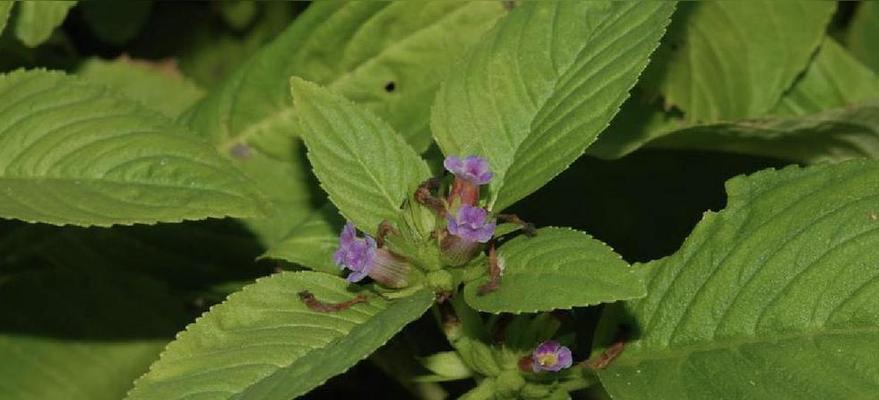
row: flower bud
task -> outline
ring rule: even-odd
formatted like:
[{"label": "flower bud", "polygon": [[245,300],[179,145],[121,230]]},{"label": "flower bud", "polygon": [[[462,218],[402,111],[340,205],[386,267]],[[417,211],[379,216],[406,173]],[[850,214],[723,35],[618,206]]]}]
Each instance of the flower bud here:
[{"label": "flower bud", "polygon": [[456,199],[460,200],[460,204],[476,206],[479,199],[479,186],[488,184],[493,177],[493,173],[490,169],[488,163],[485,159],[471,155],[462,159],[451,155],[444,160],[444,167],[455,175],[455,177],[447,200],[449,204],[454,204]]}]

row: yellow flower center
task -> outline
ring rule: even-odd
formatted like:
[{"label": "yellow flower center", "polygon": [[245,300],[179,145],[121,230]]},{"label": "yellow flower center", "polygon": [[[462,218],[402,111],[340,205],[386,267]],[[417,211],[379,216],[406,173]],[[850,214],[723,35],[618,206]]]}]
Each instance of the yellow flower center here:
[{"label": "yellow flower center", "polygon": [[542,366],[546,367],[548,366],[552,366],[556,364],[558,360],[556,354],[552,353],[545,353],[538,356],[538,363]]}]

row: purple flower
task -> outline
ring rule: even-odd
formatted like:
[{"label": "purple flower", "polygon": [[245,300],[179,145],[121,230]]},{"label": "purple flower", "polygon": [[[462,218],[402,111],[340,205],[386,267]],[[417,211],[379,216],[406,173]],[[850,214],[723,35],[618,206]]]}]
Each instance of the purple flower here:
[{"label": "purple flower", "polygon": [[471,242],[487,243],[493,235],[497,224],[493,221],[487,221],[488,212],[484,209],[464,204],[459,207],[456,215],[447,215],[448,224],[447,229],[450,234]]},{"label": "purple flower", "polygon": [[447,170],[453,173],[457,177],[465,180],[477,185],[484,185],[490,182],[494,174],[490,170],[488,162],[484,159],[477,156],[471,155],[462,159],[455,156],[448,156],[444,161],[444,165]]},{"label": "purple flower", "polygon": [[340,234],[339,241],[339,247],[333,256],[333,261],[342,268],[347,268],[353,272],[346,277],[349,282],[358,282],[367,276],[373,266],[376,255],[377,247],[375,240],[371,237],[367,235],[363,238],[358,238],[353,224],[348,221]]},{"label": "purple flower", "polygon": [[547,371],[556,372],[571,366],[573,361],[570,349],[553,340],[549,340],[542,343],[534,350],[531,357],[532,363],[532,370],[535,372]]},{"label": "purple flower", "polygon": [[352,271],[346,279],[350,282],[359,282],[367,276],[371,277],[377,282],[385,286],[393,288],[402,288],[408,285],[407,277],[411,268],[407,260],[394,254],[384,248],[378,248],[375,240],[370,236],[365,234],[363,238],[358,238],[356,230],[352,223],[348,221],[339,236],[339,247],[333,256],[333,261],[342,268]]}]

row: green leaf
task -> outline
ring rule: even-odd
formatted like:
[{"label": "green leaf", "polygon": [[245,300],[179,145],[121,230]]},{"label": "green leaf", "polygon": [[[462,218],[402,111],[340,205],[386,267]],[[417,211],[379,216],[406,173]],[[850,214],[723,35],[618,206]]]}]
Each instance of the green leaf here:
[{"label": "green leaf", "polygon": [[477,154],[488,158],[496,175],[491,184],[493,210],[499,211],[539,188],[575,160],[606,126],[627,96],[663,33],[674,6],[674,2],[611,2],[553,1],[549,2],[525,2],[518,6],[481,41],[456,68],[460,72],[450,77],[437,95],[430,122],[436,139],[446,156]]},{"label": "green leaf", "polygon": [[96,58],[85,60],[76,71],[77,75],[91,82],[104,85],[131,99],[139,102],[151,109],[160,112],[169,117],[177,117],[197,102],[203,95],[203,91],[174,70],[163,69],[163,65],[125,58],[120,58],[113,61],[107,61]]},{"label": "green leaf", "polygon": [[477,288],[486,282],[486,277],[469,283],[465,286],[464,294],[468,304],[481,311],[494,313],[505,312],[515,313],[545,311],[592,305],[642,297],[646,294],[642,280],[628,264],[608,246],[584,233],[566,228],[540,228],[535,237],[519,236],[501,246],[498,252],[498,257],[504,268],[500,286],[496,291],[480,296]]},{"label": "green leaf", "polygon": [[343,215],[363,231],[374,234],[382,221],[398,221],[401,206],[421,182],[430,177],[430,172],[426,164],[393,128],[372,113],[337,94],[306,81],[293,77],[290,82],[294,103],[301,125],[302,136],[309,150],[308,157],[322,186]]},{"label": "green leaf", "polygon": [[760,118],[689,125],[682,119],[661,111],[658,107],[641,99],[634,99],[626,104],[609,129],[611,133],[603,136],[590,150],[591,154],[604,158],[618,158],[646,145],[669,148],[689,148],[759,155],[810,163],[841,160],[858,157],[873,157],[877,155],[878,122],[879,78],[849,54],[832,39],[827,39],[808,68],[781,100],[770,116]]},{"label": "green leaf", "polygon": [[821,47],[810,66],[781,100],[772,114],[779,115],[806,115],[871,100],[879,100],[879,77],[856,59],[833,39],[828,38]]},{"label": "green leaf", "polygon": [[64,20],[70,8],[76,5],[77,1],[41,1],[31,0],[29,1],[19,0],[15,25],[15,32],[17,37],[28,47],[35,47],[48,39],[52,33]]},{"label": "green leaf", "polygon": [[859,3],[846,35],[846,45],[857,58],[875,71],[879,72],[879,5],[874,2],[867,1]]},{"label": "green leaf", "polygon": [[200,318],[168,346],[148,374],[139,379],[127,398],[131,400],[150,399],[171,400],[187,398],[287,400],[307,392],[329,378],[346,370],[382,345],[404,326],[421,315],[433,303],[433,295],[428,291],[420,291],[413,296],[390,302],[369,293],[368,304],[358,304],[347,310],[331,313],[312,312],[297,297],[298,291],[309,290],[321,301],[338,302],[350,300],[355,294],[344,279],[317,272],[287,272],[263,279],[235,294]]},{"label": "green leaf", "polygon": [[823,40],[826,26],[835,10],[837,4],[830,2],[813,2],[764,0],[744,3],[736,2],[698,2],[682,4],[661,50],[657,52],[658,62],[653,65],[649,75],[664,96],[667,107],[676,107],[683,111],[688,122],[705,122],[761,116],[772,110],[795,79],[809,64],[810,58]]},{"label": "green leaf", "polygon": [[0,3],[0,34],[2,34],[8,20],[12,7],[14,3],[13,1],[8,1]]},{"label": "green leaf", "polygon": [[595,345],[606,345],[623,331],[628,331],[630,339],[621,355],[598,374],[613,399],[696,399],[715,398],[830,399],[869,398],[879,391],[879,304],[875,300],[879,292],[879,235],[876,199],[879,195],[879,163],[865,159],[806,168],[792,167],[781,170],[766,170],[747,177],[734,178],[727,183],[728,205],[722,212],[706,214],[679,251],[670,257],[641,266],[647,274],[648,297],[605,310]]},{"label": "green leaf", "polygon": [[163,287],[150,280],[132,274],[75,272],[70,270],[50,269],[17,274],[0,278],[0,373],[0,391],[4,400],[116,400],[123,397],[137,377],[144,373],[187,318],[180,302],[171,297]]},{"label": "green leaf", "polygon": [[56,72],[20,70],[0,76],[0,103],[5,105],[0,111],[0,217],[60,225],[105,226],[120,224],[167,222],[214,217],[259,215],[261,198],[250,182],[210,147],[159,115],[116,95],[108,90]]},{"label": "green leaf", "polygon": [[294,263],[315,270],[336,275],[340,274],[340,269],[331,259],[338,246],[339,234],[345,222],[339,215],[337,209],[328,203],[319,210],[311,215],[292,230],[286,238],[263,254],[262,258],[278,259]]},{"label": "green leaf", "polygon": [[[481,36],[504,12],[500,2],[445,1],[441,2],[330,2],[315,2],[278,38],[254,56],[211,94],[193,115],[191,126],[215,143],[223,153],[231,153],[247,174],[257,181],[273,202],[274,212],[267,219],[247,222],[266,238],[265,243],[270,247],[286,236],[290,230],[325,202],[319,189],[312,189],[308,164],[300,151],[288,82],[294,75],[326,86],[377,113],[419,150],[424,150],[429,143],[428,112],[435,92],[453,61]],[[234,156],[237,149],[247,149],[247,157]],[[393,91],[389,93],[385,87],[393,81]]]},{"label": "green leaf", "polygon": [[680,129],[664,135],[650,144],[656,147],[686,149],[702,149],[764,156],[806,163],[833,162],[855,158],[879,158],[879,101],[873,101],[866,104],[831,110],[807,116],[770,118],[701,125]]}]

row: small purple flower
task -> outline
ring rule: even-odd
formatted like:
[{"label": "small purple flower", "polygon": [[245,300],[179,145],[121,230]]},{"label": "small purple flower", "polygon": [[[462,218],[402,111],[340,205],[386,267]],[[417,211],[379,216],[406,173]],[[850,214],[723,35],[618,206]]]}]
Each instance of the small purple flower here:
[{"label": "small purple flower", "polygon": [[467,241],[485,243],[489,241],[493,235],[497,224],[493,221],[487,221],[488,213],[485,209],[464,204],[459,207],[456,215],[447,215],[448,224],[447,229],[449,233]]},{"label": "small purple flower", "polygon": [[490,182],[494,174],[490,169],[488,161],[475,155],[471,155],[462,159],[455,156],[448,156],[444,161],[444,167],[451,172],[457,177],[465,180],[477,185],[484,185]]},{"label": "small purple flower", "polygon": [[358,238],[356,230],[352,223],[348,221],[340,234],[339,241],[339,247],[333,256],[333,261],[343,269],[348,269],[352,271],[346,278],[348,282],[358,282],[368,276],[384,286],[395,288],[402,288],[408,286],[408,275],[411,269],[410,265],[406,259],[396,255],[383,248],[378,248],[375,240],[370,236],[365,234],[363,238]]},{"label": "small purple flower", "polygon": [[534,350],[531,357],[532,363],[532,370],[535,372],[547,371],[556,372],[570,367],[573,361],[570,349],[553,340],[549,340],[542,343]]},{"label": "small purple flower", "polygon": [[353,224],[348,221],[340,234],[339,241],[339,247],[333,256],[333,261],[343,269],[347,268],[353,272],[346,277],[349,282],[358,282],[368,275],[373,266],[376,255],[377,247],[375,240],[367,234],[364,238],[358,238]]}]

